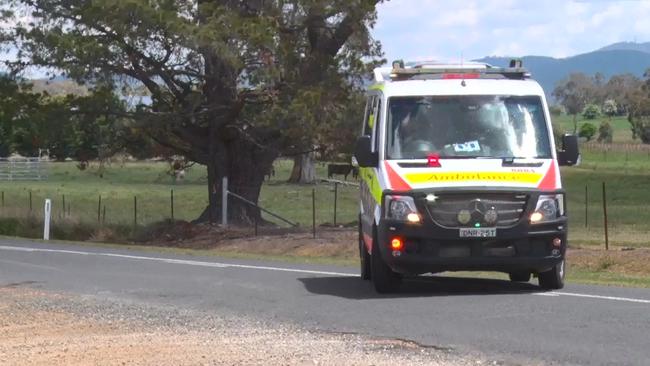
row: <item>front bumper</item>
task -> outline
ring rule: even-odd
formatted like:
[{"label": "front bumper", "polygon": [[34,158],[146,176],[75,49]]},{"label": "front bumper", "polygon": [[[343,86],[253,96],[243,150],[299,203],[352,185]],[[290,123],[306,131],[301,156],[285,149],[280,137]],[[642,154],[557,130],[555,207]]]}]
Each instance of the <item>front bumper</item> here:
[{"label": "front bumper", "polygon": [[[525,271],[537,273],[549,270],[564,259],[567,245],[567,220],[566,215],[552,222],[540,224],[531,224],[527,218],[533,208],[529,207],[520,221],[511,227],[497,228],[497,236],[493,238],[460,238],[459,228],[448,228],[438,225],[427,216],[421,224],[409,224],[402,222],[382,219],[377,228],[378,247],[385,262],[396,272],[406,274],[417,274],[448,271],[489,271],[510,272]],[[394,237],[399,237],[404,243],[404,249],[398,253],[394,253],[389,244]],[[554,239],[560,239],[560,246],[554,246]]]}]

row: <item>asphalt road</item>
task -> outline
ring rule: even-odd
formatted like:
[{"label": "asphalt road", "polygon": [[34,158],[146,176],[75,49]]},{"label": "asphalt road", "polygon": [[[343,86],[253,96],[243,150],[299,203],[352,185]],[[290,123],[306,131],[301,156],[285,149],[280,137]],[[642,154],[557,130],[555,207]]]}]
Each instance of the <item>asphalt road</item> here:
[{"label": "asphalt road", "polygon": [[537,286],[496,280],[454,278],[450,276],[425,277],[407,280],[400,295],[376,295],[368,282],[358,279],[355,269],[330,266],[318,266],[207,257],[186,256],[100,247],[37,243],[0,239],[0,286],[18,285],[77,294],[186,307],[213,312],[226,312],[291,323],[310,329],[338,332],[350,332],[412,340],[424,345],[454,349],[463,353],[477,351],[498,359],[525,364],[534,361],[557,364],[602,365],[650,365],[650,290],[594,286],[568,285],[563,291],[541,292]]}]

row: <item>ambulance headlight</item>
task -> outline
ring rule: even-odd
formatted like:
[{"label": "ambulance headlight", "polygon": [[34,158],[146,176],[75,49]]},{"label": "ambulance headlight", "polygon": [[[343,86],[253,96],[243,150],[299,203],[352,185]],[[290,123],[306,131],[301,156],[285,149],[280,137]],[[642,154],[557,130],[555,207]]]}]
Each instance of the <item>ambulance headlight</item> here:
[{"label": "ambulance headlight", "polygon": [[563,216],[564,216],[564,194],[557,194],[555,195],[540,195],[537,202],[535,210],[530,217],[530,222],[534,224],[537,223],[541,223],[553,221]]},{"label": "ambulance headlight", "polygon": [[417,223],[421,222],[421,217],[417,209],[414,201],[412,197],[408,196],[387,195],[385,198],[386,216],[387,219],[402,221],[412,223]]}]

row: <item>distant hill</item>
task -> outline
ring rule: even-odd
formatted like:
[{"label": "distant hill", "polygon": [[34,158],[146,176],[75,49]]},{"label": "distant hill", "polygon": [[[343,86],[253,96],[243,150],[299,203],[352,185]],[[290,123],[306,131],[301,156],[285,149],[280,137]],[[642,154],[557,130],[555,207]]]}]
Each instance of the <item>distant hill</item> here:
[{"label": "distant hill", "polygon": [[[522,58],[524,65],[531,73],[533,78],[539,82],[549,98],[556,84],[571,73],[580,72],[590,75],[600,72],[607,78],[619,74],[630,73],[640,77],[650,66],[650,53],[634,50],[600,50],[597,51],[561,59],[539,56],[526,56]],[[476,61],[488,63],[495,66],[504,67],[509,64],[510,57],[487,57]]]},{"label": "distant hill", "polygon": [[621,43],[616,43],[602,48],[598,51],[621,51],[619,50],[636,51],[650,53],[650,42],[641,43],[631,42],[619,42]]}]

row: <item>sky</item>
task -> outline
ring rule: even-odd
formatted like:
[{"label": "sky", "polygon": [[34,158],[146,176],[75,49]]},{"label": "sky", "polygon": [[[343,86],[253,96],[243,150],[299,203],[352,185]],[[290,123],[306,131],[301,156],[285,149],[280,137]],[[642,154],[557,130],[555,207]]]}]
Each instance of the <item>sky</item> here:
[{"label": "sky", "polygon": [[387,60],[403,59],[407,61],[428,60],[454,61],[478,59],[487,56],[517,56],[536,55],[562,58],[592,51],[616,42],[627,41],[650,42],[650,0],[579,0],[575,1],[561,0],[493,0],[471,1],[431,0],[391,0],[378,5],[378,20],[372,35],[381,42]]}]

